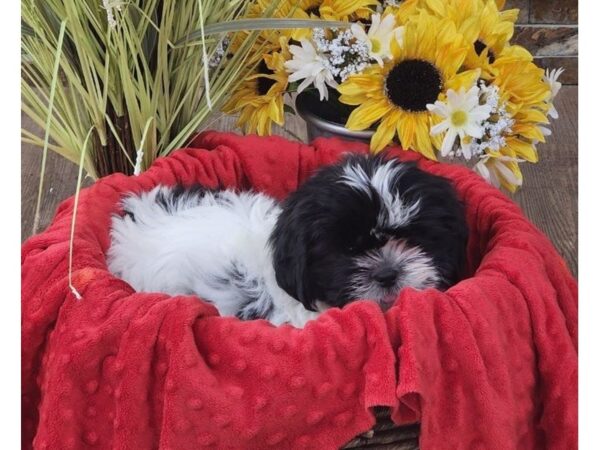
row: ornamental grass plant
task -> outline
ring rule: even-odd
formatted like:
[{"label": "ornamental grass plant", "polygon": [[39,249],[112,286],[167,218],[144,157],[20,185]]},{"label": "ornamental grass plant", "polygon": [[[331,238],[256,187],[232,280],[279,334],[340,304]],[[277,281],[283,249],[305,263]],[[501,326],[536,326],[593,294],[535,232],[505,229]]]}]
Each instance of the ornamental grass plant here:
[{"label": "ornamental grass plant", "polygon": [[[22,109],[47,135],[41,136],[22,129],[22,140],[56,152],[78,164],[86,137],[90,133],[89,148],[83,160],[84,169],[94,179],[116,171],[130,174],[147,168],[156,157],[165,155],[186,143],[213,111],[217,111],[237,85],[249,75],[259,61],[252,56],[260,53],[264,44],[259,38],[269,28],[275,34],[296,27],[324,26],[317,20],[302,20],[284,17],[275,18],[280,1],[262,1],[259,14],[254,3],[241,0],[132,0],[128,1],[22,0]],[[224,45],[235,41],[235,51],[224,56]]]},{"label": "ornamental grass plant", "polygon": [[[196,132],[206,126],[210,114],[219,110],[230,94],[254,69],[266,43],[262,37],[268,29],[274,35],[298,28],[313,28],[337,23],[310,19],[305,15],[297,17],[293,7],[282,14],[280,1],[203,0],[22,0],[22,108],[25,114],[44,131],[41,135],[22,129],[22,139],[43,149],[38,210],[43,190],[44,170],[48,149],[78,164],[93,179],[115,172],[134,174],[144,170],[157,158],[185,145]],[[235,44],[235,49],[226,49],[230,42]]]}]

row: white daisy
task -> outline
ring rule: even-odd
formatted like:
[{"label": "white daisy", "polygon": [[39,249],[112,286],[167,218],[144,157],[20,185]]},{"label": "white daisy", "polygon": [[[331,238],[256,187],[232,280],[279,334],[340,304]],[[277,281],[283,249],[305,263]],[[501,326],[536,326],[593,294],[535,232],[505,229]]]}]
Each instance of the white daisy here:
[{"label": "white daisy", "polygon": [[327,65],[327,60],[319,54],[311,42],[306,39],[300,40],[301,46],[293,45],[289,45],[289,51],[293,55],[293,59],[284,63],[287,72],[291,74],[288,79],[289,82],[294,82],[300,80],[305,80],[299,85],[297,90],[299,93],[312,84],[317,88],[320,94],[320,100],[328,100],[328,91],[326,85],[336,89],[338,85],[329,69]]},{"label": "white daisy", "polygon": [[437,135],[441,133],[446,132],[442,145],[441,152],[442,156],[447,156],[451,151],[458,136],[462,146],[462,153],[466,160],[471,159],[471,150],[470,145],[466,144],[467,136],[472,138],[479,139],[483,137],[484,131],[483,122],[489,118],[491,111],[491,106],[487,104],[479,105],[479,87],[474,86],[467,91],[462,88],[459,92],[449,89],[447,93],[447,103],[440,101],[427,105],[428,110],[437,115],[444,118],[444,120],[431,128],[431,135]]},{"label": "white daisy", "polygon": [[373,59],[377,61],[381,67],[384,63],[383,59],[391,59],[392,55],[390,46],[393,38],[397,39],[400,44],[402,40],[403,27],[395,27],[396,24],[394,15],[390,14],[386,15],[381,21],[381,14],[373,14],[371,17],[371,24],[367,33],[362,26],[356,23],[351,26],[351,30],[356,39],[366,43],[369,51],[369,56]]},{"label": "white daisy", "polygon": [[549,101],[550,109],[548,113],[553,119],[557,119],[559,116],[557,111],[554,106],[553,102],[558,93],[562,86],[558,79],[564,71],[563,67],[558,69],[554,69],[550,71],[546,68],[544,79],[549,86],[551,90],[551,95]]}]

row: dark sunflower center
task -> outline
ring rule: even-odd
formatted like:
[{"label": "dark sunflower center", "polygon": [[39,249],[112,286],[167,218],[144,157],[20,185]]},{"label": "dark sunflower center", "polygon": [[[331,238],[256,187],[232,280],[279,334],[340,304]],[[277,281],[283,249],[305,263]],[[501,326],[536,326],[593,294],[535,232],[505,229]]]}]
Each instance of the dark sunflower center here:
[{"label": "dark sunflower center", "polygon": [[426,61],[415,59],[411,59],[402,61],[394,66],[389,73],[385,82],[385,88],[389,100],[397,106],[405,110],[415,112],[427,110],[426,105],[436,101],[442,88],[442,79],[440,73],[434,65]]},{"label": "dark sunflower center", "polygon": [[492,63],[495,61],[495,57],[494,53],[491,48],[488,48],[484,42],[480,40],[477,40],[474,44],[474,48],[478,56],[487,48],[488,50],[488,58],[490,63]]},{"label": "dark sunflower center", "polygon": [[314,14],[316,16],[320,17],[320,15],[319,6],[312,6],[306,10],[306,12],[309,16],[312,14]]},{"label": "dark sunflower center", "polygon": [[[275,80],[269,78],[261,77],[257,77],[257,91],[258,95],[266,95],[271,87],[275,84]],[[271,75],[275,73],[267,67],[266,63],[262,60],[259,65],[257,70],[259,74],[266,75]]]}]

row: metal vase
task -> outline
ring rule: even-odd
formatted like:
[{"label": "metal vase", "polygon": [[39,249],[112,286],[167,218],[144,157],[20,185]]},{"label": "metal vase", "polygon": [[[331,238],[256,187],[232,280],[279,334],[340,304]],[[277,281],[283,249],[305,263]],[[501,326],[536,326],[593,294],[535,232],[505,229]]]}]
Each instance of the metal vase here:
[{"label": "metal vase", "polygon": [[315,101],[306,91],[297,95],[295,101],[296,111],[306,122],[308,138],[309,142],[318,137],[337,137],[348,140],[352,140],[365,142],[369,142],[375,131],[373,130],[353,131],[348,129],[342,124],[327,120],[319,115],[320,103]]}]

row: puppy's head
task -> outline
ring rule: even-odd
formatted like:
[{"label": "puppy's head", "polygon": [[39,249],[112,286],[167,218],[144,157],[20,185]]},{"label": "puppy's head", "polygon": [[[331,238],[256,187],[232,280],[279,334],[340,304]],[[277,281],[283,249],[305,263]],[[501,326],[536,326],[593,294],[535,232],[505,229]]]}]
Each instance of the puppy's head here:
[{"label": "puppy's head", "polygon": [[389,307],[402,287],[411,286],[418,289],[429,287],[444,288],[458,281],[464,264],[467,234],[467,229],[462,206],[449,182],[444,179],[424,172],[411,163],[402,163],[394,159],[386,160],[384,156],[351,155],[338,164],[322,168],[285,201],[271,239],[277,282],[288,294],[302,302],[307,309],[314,309],[316,300],[331,306],[341,306],[355,299],[374,299],[384,308]]}]

